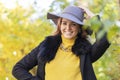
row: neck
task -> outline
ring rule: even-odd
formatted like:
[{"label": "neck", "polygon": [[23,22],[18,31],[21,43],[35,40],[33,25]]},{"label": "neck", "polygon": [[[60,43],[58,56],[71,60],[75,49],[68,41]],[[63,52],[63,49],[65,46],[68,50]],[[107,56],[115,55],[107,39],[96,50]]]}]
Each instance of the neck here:
[{"label": "neck", "polygon": [[76,39],[76,37],[71,39],[65,38],[62,34],[61,38],[62,36],[62,42],[63,46],[68,47],[73,46],[74,43]]}]

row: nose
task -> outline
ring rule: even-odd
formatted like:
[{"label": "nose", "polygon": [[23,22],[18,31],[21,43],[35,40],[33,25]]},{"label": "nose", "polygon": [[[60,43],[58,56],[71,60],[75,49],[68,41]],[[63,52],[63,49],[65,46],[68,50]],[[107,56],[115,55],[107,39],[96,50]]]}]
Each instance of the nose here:
[{"label": "nose", "polygon": [[66,28],[66,30],[70,30],[71,26],[70,28],[70,25],[67,25]]}]

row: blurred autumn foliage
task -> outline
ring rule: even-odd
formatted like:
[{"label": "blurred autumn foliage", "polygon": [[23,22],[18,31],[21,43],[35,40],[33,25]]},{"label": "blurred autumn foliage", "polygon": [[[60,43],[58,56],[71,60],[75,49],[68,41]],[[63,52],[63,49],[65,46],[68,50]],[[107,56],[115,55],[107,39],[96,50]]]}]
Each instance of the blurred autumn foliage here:
[{"label": "blurred autumn foliage", "polygon": [[[51,34],[54,29],[53,24],[47,20],[46,19],[45,15],[41,16],[35,20],[30,17],[35,13],[35,12],[34,8],[30,6],[29,8],[25,9],[22,7],[18,5],[16,8],[12,9],[5,8],[3,4],[1,2],[0,5],[0,74],[0,80],[17,80],[12,76],[11,72],[12,68],[17,61],[27,54],[35,47],[47,36]],[[89,0],[79,0],[71,1],[71,3],[66,0],[56,0],[55,2],[54,0],[50,7],[50,11],[54,11],[57,7],[59,7],[59,9],[63,9],[66,5],[72,4],[79,5],[83,4],[85,2],[87,6],[92,11],[101,15],[102,21],[104,25],[104,28],[99,35],[103,35],[101,34],[105,31],[109,32],[108,33],[108,38],[111,43],[111,45],[102,58],[101,58],[96,62],[92,65],[94,65],[95,72],[97,76],[98,80],[120,80],[120,4],[119,0]],[[97,25],[95,25],[92,27],[90,27],[94,30],[98,30],[97,29],[99,25],[98,25],[96,20],[90,21]],[[35,70],[31,71],[34,75]],[[56,5],[59,5],[55,8]]]},{"label": "blurred autumn foliage", "polygon": [[32,8],[26,9],[25,9],[20,6],[18,6],[14,9],[9,9],[5,8],[1,3],[0,6],[0,73],[3,73],[1,74],[0,75],[0,80],[4,80],[8,78],[10,79],[8,80],[14,80],[11,74],[11,71],[14,64],[24,56],[32,49],[40,43],[44,38],[46,36],[53,30],[53,27],[51,27],[51,24],[46,21],[43,20],[39,18],[34,21],[30,19],[31,16],[34,11]]}]

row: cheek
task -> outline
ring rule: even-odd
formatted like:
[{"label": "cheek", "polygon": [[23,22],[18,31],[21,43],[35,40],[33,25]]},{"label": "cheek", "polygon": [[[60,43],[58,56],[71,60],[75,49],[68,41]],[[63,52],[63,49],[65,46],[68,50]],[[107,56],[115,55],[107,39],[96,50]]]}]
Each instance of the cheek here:
[{"label": "cheek", "polygon": [[77,33],[79,33],[80,29],[79,27],[78,27],[73,30]]},{"label": "cheek", "polygon": [[59,28],[61,32],[65,29],[64,27],[60,26],[60,28]]}]

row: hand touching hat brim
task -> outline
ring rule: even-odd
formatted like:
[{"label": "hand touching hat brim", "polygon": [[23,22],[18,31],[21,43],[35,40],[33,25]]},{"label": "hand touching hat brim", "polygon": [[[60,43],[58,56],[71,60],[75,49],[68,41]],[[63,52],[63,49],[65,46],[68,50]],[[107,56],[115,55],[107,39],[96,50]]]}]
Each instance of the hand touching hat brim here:
[{"label": "hand touching hat brim", "polygon": [[84,10],[84,12],[86,15],[85,19],[89,19],[93,17],[94,16],[96,15],[87,8],[83,6],[79,6],[80,8]]}]

